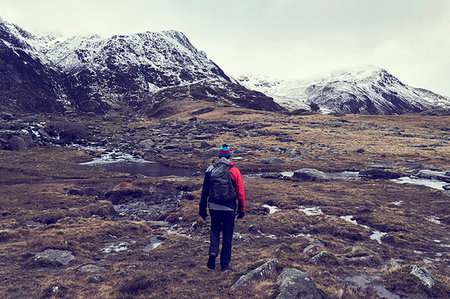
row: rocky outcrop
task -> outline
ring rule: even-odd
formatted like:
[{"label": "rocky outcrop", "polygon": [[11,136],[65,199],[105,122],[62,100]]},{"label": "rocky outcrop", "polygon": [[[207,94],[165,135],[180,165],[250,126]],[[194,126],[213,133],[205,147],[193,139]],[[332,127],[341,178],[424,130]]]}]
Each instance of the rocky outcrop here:
[{"label": "rocky outcrop", "polygon": [[271,259],[262,265],[246,274],[240,277],[231,287],[231,289],[240,289],[245,287],[249,285],[253,282],[259,279],[261,279],[268,275],[270,273],[277,270],[276,269],[279,260],[275,259]]},{"label": "rocky outcrop", "polygon": [[277,281],[280,286],[280,292],[276,299],[290,299],[294,298],[309,299],[322,299],[323,297],[319,292],[316,287],[314,282],[310,276],[306,272],[293,268],[285,268],[279,276],[278,275]]},{"label": "rocky outcrop", "polygon": [[305,168],[303,168],[295,171],[292,177],[292,180],[297,181],[309,181],[307,182],[314,181],[324,181],[328,179],[328,177],[325,173],[315,169]]}]

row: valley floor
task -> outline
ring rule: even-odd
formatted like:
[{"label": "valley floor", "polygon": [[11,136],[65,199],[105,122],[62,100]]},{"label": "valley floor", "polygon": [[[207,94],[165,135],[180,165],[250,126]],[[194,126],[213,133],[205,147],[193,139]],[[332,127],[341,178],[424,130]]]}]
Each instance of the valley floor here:
[{"label": "valley floor", "polygon": [[[178,104],[165,118],[154,119],[136,118],[129,120],[113,114],[100,120],[94,117],[71,119],[94,131],[82,149],[47,145],[22,151],[0,151],[0,298],[41,298],[52,297],[83,298],[269,298],[278,295],[277,274],[282,268],[291,267],[307,272],[325,298],[448,298],[450,290],[449,267],[450,228],[449,192],[419,185],[400,184],[385,176],[423,178],[427,174],[441,173],[441,178],[429,177],[430,180],[448,179],[450,167],[450,117],[410,115],[395,116],[327,115],[290,115],[195,103]],[[247,209],[245,218],[236,220],[231,271],[209,270],[206,266],[209,241],[209,218],[204,222],[197,214],[204,171],[214,158],[217,148],[223,143],[230,144],[236,164],[244,176]],[[80,164],[113,150],[173,166],[188,167],[199,172],[190,178],[136,176],[108,171],[101,167]],[[292,180],[279,174],[309,167],[327,173],[372,170],[369,176],[350,179],[328,179],[317,181]],[[229,289],[240,277],[272,258],[277,258],[279,266],[271,273],[242,290]],[[422,279],[410,274],[415,264],[423,275]]]}]

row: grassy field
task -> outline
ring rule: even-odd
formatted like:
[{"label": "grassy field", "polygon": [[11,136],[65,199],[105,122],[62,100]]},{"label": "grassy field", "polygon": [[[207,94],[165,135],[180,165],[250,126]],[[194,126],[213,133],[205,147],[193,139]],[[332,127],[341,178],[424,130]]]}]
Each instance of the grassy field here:
[{"label": "grassy field", "polygon": [[[423,186],[396,183],[385,179],[334,180],[311,182],[245,177],[244,181],[247,207],[246,216],[236,222],[231,271],[210,270],[206,268],[209,239],[209,217],[205,223],[197,214],[203,176],[197,176],[189,180],[166,180],[162,178],[135,177],[78,164],[91,159],[86,153],[65,147],[43,147],[21,152],[0,151],[0,298],[231,298],[271,298],[277,295],[276,272],[242,290],[231,290],[230,286],[241,276],[272,258],[278,258],[280,267],[295,267],[309,273],[325,298],[381,298],[373,286],[361,287],[351,282],[353,277],[362,276],[392,293],[421,298],[446,298],[450,290],[449,269],[448,265],[450,240],[449,194]],[[272,171],[291,171],[307,167],[329,172],[366,168],[370,165],[388,165],[391,170],[408,176],[413,173],[406,163],[420,163],[428,169],[450,170],[450,133],[448,129],[450,117],[410,115],[394,116],[348,116],[312,115],[296,116],[226,107],[213,107],[212,111],[196,116],[196,122],[221,119],[240,125],[259,123],[265,126],[247,131],[259,133],[240,137],[230,134],[215,136],[207,142],[216,145],[228,142],[232,149],[261,145],[263,149],[244,152],[236,165],[243,174]],[[113,204],[141,201],[154,204],[175,194],[180,196],[175,207],[159,214],[153,221],[146,221],[137,216],[124,218],[114,210]],[[186,120],[192,117],[192,112],[212,105],[211,103],[180,103],[165,120]],[[75,258],[65,265],[46,259],[36,259],[36,254],[47,249],[69,250]],[[114,133],[115,128],[150,127],[162,120],[143,120],[118,123],[103,122],[102,129]],[[411,265],[426,268],[436,280],[430,289],[408,272]],[[203,172],[211,161],[194,155],[189,157],[189,165]],[[181,155],[167,156],[166,164],[186,166],[186,157]],[[281,164],[264,164],[260,161],[268,157],[281,157],[285,162]],[[162,244],[152,250],[144,250],[153,236]],[[96,265],[95,271],[82,271],[85,265]],[[273,214],[263,205],[275,206],[279,209]],[[303,211],[308,208],[318,212],[310,215]],[[200,148],[201,141],[193,141],[194,148]],[[310,259],[325,251],[317,261]],[[373,232],[382,233],[378,241]]]}]

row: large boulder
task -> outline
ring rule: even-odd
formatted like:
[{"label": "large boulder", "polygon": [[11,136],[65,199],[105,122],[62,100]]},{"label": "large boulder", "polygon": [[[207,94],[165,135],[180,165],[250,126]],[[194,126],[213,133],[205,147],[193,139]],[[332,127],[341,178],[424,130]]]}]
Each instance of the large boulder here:
[{"label": "large boulder", "polygon": [[290,299],[294,298],[311,299],[322,299],[323,297],[318,291],[314,282],[308,273],[302,271],[297,269],[291,268],[285,268],[279,276],[278,275],[277,281],[280,286],[280,292],[276,299]]},{"label": "large boulder", "polygon": [[295,171],[292,177],[292,180],[297,181],[309,181],[307,182],[314,181],[324,181],[328,179],[328,177],[324,172],[314,169],[307,168],[303,168]]},{"label": "large boulder", "polygon": [[397,173],[386,170],[374,168],[370,169],[360,171],[359,176],[364,178],[371,179],[396,179],[401,177],[401,175]]},{"label": "large boulder", "polygon": [[276,270],[277,265],[279,260],[275,259],[271,259],[262,265],[246,274],[240,277],[231,287],[231,289],[239,289],[243,288],[247,286],[253,282],[264,277],[269,273]]},{"label": "large boulder", "polygon": [[27,145],[25,141],[22,137],[16,136],[14,136],[9,139],[9,149],[13,151],[24,151],[28,149]]}]

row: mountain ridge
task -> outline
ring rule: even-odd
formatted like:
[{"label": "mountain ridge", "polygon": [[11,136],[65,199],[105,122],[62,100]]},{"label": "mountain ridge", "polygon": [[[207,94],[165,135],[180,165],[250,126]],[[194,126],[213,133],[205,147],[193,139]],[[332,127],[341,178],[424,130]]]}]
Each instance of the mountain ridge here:
[{"label": "mountain ridge", "polygon": [[[0,21],[0,73],[2,77],[0,97],[0,103],[10,111],[33,112],[59,112],[70,111],[104,113],[110,109],[119,109],[124,106],[140,107],[155,102],[151,99],[160,89],[165,88],[208,82],[212,85],[218,85],[214,82],[226,82],[229,90],[221,90],[222,97],[230,101],[242,104],[248,108],[252,108],[251,103],[243,103],[233,95],[235,91],[244,92],[249,100],[255,97],[272,109],[283,110],[268,97],[263,94],[248,90],[237,84],[215,63],[207,57],[206,53],[195,48],[186,36],[181,32],[172,30],[157,32],[146,32],[129,35],[117,35],[107,38],[96,35],[81,37],[58,38],[34,35],[11,23]],[[252,105],[257,109],[264,109],[263,105]],[[39,102],[49,102],[41,106]]]},{"label": "mountain ridge", "polygon": [[238,77],[238,81],[248,88],[260,91],[274,98],[275,102],[290,110],[301,109],[320,111],[324,113],[385,114],[417,113],[437,108],[446,110],[450,109],[450,98],[440,95],[425,89],[408,86],[384,69],[372,66],[336,71],[327,76],[310,80],[280,80],[261,77],[243,76]]}]

